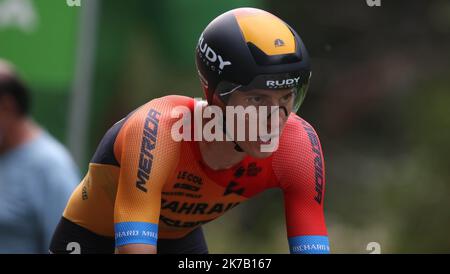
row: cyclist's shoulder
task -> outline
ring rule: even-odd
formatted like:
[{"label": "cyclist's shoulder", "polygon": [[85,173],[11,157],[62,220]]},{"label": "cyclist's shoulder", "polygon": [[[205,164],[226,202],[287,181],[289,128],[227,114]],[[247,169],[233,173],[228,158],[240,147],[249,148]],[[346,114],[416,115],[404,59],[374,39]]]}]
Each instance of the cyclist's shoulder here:
[{"label": "cyclist's shoulder", "polygon": [[[112,126],[106,134],[98,148],[99,153],[95,153],[101,156],[106,154],[115,156],[109,158],[118,160],[113,161],[116,165],[120,164],[119,159],[122,159],[123,151],[137,151],[138,158],[140,154],[150,155],[154,157],[167,159],[178,153],[180,149],[180,143],[174,141],[171,134],[172,127],[177,118],[172,116],[171,111],[175,106],[184,106],[189,107],[195,99],[183,96],[171,95],[153,99],[140,106]],[[165,158],[164,154],[168,155]]]},{"label": "cyclist's shoulder", "polygon": [[[300,144],[304,144],[306,140],[307,141],[311,141],[311,138],[318,139],[317,133],[313,126],[303,118],[293,113],[291,113],[286,123],[280,139],[280,145],[284,147],[295,147]],[[305,143],[308,144],[308,142]]]},{"label": "cyclist's shoulder", "polygon": [[194,108],[195,100],[190,97],[178,95],[168,95],[161,97],[155,98],[147,102],[139,107],[133,111],[125,118],[127,125],[134,124],[141,124],[147,120],[151,120],[158,123],[158,125],[162,124],[169,125],[176,121],[177,116],[173,114],[173,110],[177,107],[182,107],[182,108],[191,110]]},{"label": "cyclist's shoulder", "polygon": [[273,156],[274,161],[277,162],[284,163],[282,166],[287,167],[286,163],[289,162],[294,165],[305,160],[311,154],[313,154],[316,149],[320,149],[320,143],[319,138],[313,126],[304,119],[295,114],[291,114],[286,123],[280,138],[278,147]]},{"label": "cyclist's shoulder", "polygon": [[167,104],[171,106],[188,106],[194,105],[195,100],[194,98],[182,95],[181,95],[172,94],[168,95],[156,98],[153,99],[146,103],[151,105],[154,104],[160,104],[162,103]]},{"label": "cyclist's shoulder", "polygon": [[279,180],[281,187],[286,189],[296,182],[300,182],[300,186],[304,182],[311,182],[310,178],[314,178],[315,166],[318,165],[322,166],[322,155],[320,142],[316,132],[312,126],[304,119],[294,114],[291,114],[282,133],[278,149],[274,152],[272,160],[272,167],[277,179]]},{"label": "cyclist's shoulder", "polygon": [[193,109],[195,100],[189,97],[176,95],[168,95],[150,100],[130,113],[124,118],[115,124],[120,128],[117,133],[117,140],[121,141],[124,140],[126,144],[131,140],[132,143],[136,139],[148,138],[155,139],[170,141],[171,131],[173,124],[180,119],[172,113],[175,107],[183,107],[189,109]]}]

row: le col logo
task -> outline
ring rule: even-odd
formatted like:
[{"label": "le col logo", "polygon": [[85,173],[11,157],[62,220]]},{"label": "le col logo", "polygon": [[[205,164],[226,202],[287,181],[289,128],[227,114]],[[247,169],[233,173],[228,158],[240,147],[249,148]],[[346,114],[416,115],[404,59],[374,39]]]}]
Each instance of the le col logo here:
[{"label": "le col logo", "polygon": [[66,0],[67,5],[70,7],[81,7],[81,0]]},{"label": "le col logo", "polygon": [[266,81],[266,86],[270,88],[278,88],[289,87],[293,85],[298,85],[298,84],[300,77],[296,77],[298,78],[285,79],[281,80],[270,80]]},{"label": "le col logo", "polygon": [[[222,56],[215,51],[210,47],[208,45],[204,40],[203,34],[202,34],[198,42],[198,49],[201,53],[201,56],[210,62],[214,64],[216,64],[217,61],[218,63],[219,72],[223,70],[225,66],[233,64],[229,61],[224,61]],[[215,70],[215,66],[211,66],[211,70]]]}]

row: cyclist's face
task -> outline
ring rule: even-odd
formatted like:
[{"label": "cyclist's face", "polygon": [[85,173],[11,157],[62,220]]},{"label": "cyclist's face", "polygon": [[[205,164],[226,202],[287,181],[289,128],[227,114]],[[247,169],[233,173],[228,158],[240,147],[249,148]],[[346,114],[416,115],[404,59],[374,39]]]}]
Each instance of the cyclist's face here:
[{"label": "cyclist's face", "polygon": [[[247,110],[247,114],[253,112],[254,115],[245,115],[245,126],[241,128],[235,123],[235,139],[244,151],[252,157],[261,158],[270,156],[271,152],[261,148],[266,147],[270,144],[276,145],[286,122],[293,108],[295,95],[293,89],[285,89],[277,91],[267,90],[236,91],[232,94],[228,102],[227,106],[240,106]],[[257,141],[251,141],[249,137],[252,127],[257,130]],[[236,135],[239,130],[245,130],[245,141],[238,140]],[[275,148],[272,152],[277,149]]]}]

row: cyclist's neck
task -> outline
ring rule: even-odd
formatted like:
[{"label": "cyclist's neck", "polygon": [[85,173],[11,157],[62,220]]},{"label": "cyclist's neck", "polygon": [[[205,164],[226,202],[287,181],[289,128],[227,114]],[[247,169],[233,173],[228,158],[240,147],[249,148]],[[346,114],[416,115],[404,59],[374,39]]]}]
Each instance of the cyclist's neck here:
[{"label": "cyclist's neck", "polygon": [[243,160],[247,155],[247,153],[239,152],[234,149],[235,145],[233,142],[227,141],[214,141],[210,142],[204,141],[199,141],[198,143],[201,156],[204,163],[211,169],[216,170],[228,169],[234,166]]}]

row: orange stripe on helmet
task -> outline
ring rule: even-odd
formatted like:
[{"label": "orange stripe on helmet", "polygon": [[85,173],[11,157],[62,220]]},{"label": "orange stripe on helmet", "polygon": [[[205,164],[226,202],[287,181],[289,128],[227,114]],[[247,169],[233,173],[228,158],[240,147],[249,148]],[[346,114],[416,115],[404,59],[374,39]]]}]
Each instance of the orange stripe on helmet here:
[{"label": "orange stripe on helmet", "polygon": [[236,18],[243,35],[246,42],[251,42],[266,54],[271,55],[287,54],[294,53],[296,49],[295,40],[294,36],[286,24],[279,18],[267,12],[261,10],[250,8],[246,8],[233,12]]}]

